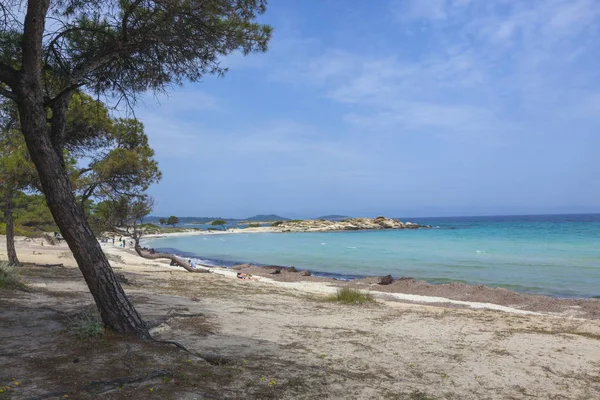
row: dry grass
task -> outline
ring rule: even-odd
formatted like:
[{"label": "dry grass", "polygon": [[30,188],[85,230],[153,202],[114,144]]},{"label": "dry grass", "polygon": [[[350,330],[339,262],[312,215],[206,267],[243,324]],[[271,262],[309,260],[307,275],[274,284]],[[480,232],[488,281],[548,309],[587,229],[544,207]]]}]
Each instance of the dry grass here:
[{"label": "dry grass", "polygon": [[5,260],[0,263],[0,288],[14,289],[18,289],[22,290],[26,288],[26,286],[23,281],[17,269],[10,265]]},{"label": "dry grass", "polygon": [[100,317],[97,313],[83,312],[75,316],[67,328],[67,330],[76,336],[81,339],[89,337],[94,337],[100,335],[104,333],[104,326],[102,321]]},{"label": "dry grass", "polygon": [[366,292],[351,288],[339,288],[336,293],[331,295],[326,298],[327,301],[333,302],[337,302],[345,304],[361,304],[375,301],[371,293]]}]

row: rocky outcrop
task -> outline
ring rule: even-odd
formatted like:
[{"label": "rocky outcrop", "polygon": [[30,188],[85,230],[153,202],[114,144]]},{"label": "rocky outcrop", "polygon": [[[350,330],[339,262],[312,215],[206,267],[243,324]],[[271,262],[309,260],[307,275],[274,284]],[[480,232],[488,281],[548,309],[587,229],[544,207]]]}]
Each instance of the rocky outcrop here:
[{"label": "rocky outcrop", "polygon": [[394,229],[407,229],[430,228],[430,226],[424,226],[409,222],[405,223],[397,219],[392,219],[381,216],[376,218],[351,218],[340,221],[331,221],[322,219],[316,220],[305,220],[285,221],[274,227],[274,230],[282,232],[321,232],[328,231],[371,230]]}]

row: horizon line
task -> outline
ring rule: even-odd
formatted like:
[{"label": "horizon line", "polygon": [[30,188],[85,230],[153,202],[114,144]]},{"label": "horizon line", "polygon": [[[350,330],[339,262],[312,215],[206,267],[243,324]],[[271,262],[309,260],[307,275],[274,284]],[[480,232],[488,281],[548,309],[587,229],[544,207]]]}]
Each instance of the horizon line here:
[{"label": "horizon line", "polygon": [[[516,217],[539,216],[570,216],[593,215],[600,215],[600,212],[590,212],[586,213],[556,213],[512,214],[502,214],[468,215],[440,216],[441,215],[433,216],[416,216],[394,217],[385,217],[388,218],[404,219],[409,218],[466,218],[489,217]],[[211,217],[199,216],[183,216],[177,218],[192,218],[213,219],[236,220],[245,220],[262,215],[274,215],[283,218],[292,220],[300,218],[291,218],[275,214],[258,214],[244,218]],[[331,215],[337,215],[349,218],[372,218],[370,217],[350,216],[338,214],[328,214]],[[167,218],[169,217],[151,215],[145,218]],[[305,220],[323,218],[321,217],[304,217]],[[383,214],[378,214],[378,216],[386,216]]]}]

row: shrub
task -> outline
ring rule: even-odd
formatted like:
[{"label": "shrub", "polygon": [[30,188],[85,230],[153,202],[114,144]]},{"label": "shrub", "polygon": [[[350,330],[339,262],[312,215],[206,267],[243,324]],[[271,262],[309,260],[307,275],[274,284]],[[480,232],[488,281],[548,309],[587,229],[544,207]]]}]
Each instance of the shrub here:
[{"label": "shrub", "polygon": [[77,315],[71,322],[67,329],[70,332],[76,336],[81,339],[89,337],[94,337],[100,335],[104,333],[104,326],[101,319],[99,315],[94,313],[84,312]]},{"label": "shrub", "polygon": [[362,304],[368,302],[373,302],[374,300],[373,296],[368,292],[364,292],[356,289],[350,288],[339,288],[336,293],[331,295],[326,298],[327,301],[335,302],[339,302],[345,304]]},{"label": "shrub", "polygon": [[252,223],[248,225],[248,227],[253,228],[258,228],[262,226],[258,223]]},{"label": "shrub", "polygon": [[283,221],[276,221],[272,223],[271,226],[274,227],[279,226],[283,224]]},{"label": "shrub", "polygon": [[7,261],[0,261],[0,288],[17,289],[25,289],[26,287],[21,278],[18,272],[13,266],[9,265]]}]

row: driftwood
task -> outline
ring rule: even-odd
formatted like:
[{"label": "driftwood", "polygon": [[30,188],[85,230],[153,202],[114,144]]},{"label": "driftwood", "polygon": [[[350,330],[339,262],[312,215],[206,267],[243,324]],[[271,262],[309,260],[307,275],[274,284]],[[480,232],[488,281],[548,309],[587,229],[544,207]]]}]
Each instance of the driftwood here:
[{"label": "driftwood", "polygon": [[176,265],[180,266],[189,272],[198,273],[209,273],[210,271],[208,265],[197,264],[200,268],[194,269],[188,262],[181,258],[173,254],[163,253],[152,253],[145,251],[141,248],[139,244],[139,240],[136,240],[135,250],[138,255],[143,258],[150,259],[168,259],[172,261]]},{"label": "driftwood", "polygon": [[50,268],[55,267],[59,267],[64,268],[64,266],[61,262],[60,264],[34,264],[34,266],[39,267],[46,267]]}]

